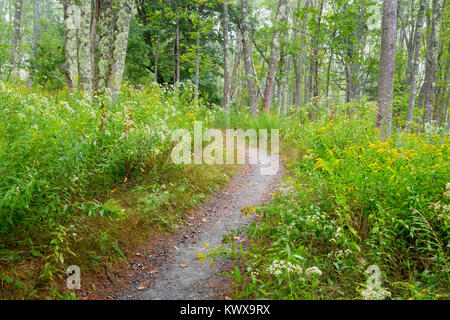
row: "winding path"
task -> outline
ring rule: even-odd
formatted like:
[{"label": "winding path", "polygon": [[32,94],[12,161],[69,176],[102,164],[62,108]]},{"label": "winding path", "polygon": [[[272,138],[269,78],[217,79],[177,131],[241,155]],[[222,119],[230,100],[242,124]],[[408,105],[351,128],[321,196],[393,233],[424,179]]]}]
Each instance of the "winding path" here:
[{"label": "winding path", "polygon": [[214,196],[200,209],[207,217],[208,222],[202,224],[200,231],[188,239],[184,236],[178,239],[174,249],[168,253],[166,263],[155,277],[153,286],[136,294],[132,299],[159,300],[175,300],[223,298],[226,292],[223,292],[227,279],[219,275],[221,269],[226,268],[226,261],[214,263],[212,267],[208,263],[202,268],[200,261],[196,259],[198,253],[205,253],[211,249],[206,249],[204,243],[211,248],[221,245],[222,237],[230,231],[245,227],[249,222],[248,217],[241,214],[241,210],[251,205],[257,206],[270,198],[270,194],[278,182],[282,172],[281,163],[279,172],[275,175],[261,175],[261,163],[254,165],[247,165],[242,172],[234,177],[226,188]]}]

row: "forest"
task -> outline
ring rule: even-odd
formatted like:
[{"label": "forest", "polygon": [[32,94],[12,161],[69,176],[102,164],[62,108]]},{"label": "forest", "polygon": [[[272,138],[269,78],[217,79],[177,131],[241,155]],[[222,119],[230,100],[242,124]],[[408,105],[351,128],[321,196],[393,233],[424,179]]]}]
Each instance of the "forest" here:
[{"label": "forest", "polygon": [[[450,4],[445,0],[0,0],[0,300],[28,299],[86,300],[147,299],[163,294],[165,299],[306,300],[446,300],[450,298],[449,260],[450,220],[450,139],[449,134]],[[259,176],[251,165],[175,164],[171,159],[174,130],[194,131],[199,120],[207,128],[253,130],[279,130],[281,171],[271,179]],[[226,287],[219,286],[205,297],[188,293],[194,285],[219,275],[212,267],[224,260],[232,265],[225,271]],[[228,228],[224,214],[233,210],[248,223]],[[81,287],[71,288],[67,279],[74,265],[81,271]],[[163,277],[186,278],[177,289],[163,290]],[[192,258],[184,242],[203,247]],[[174,246],[161,248],[171,238],[181,239]],[[166,265],[173,258],[179,268]],[[160,250],[167,255],[155,258]],[[195,236],[188,232],[197,227]]]}]

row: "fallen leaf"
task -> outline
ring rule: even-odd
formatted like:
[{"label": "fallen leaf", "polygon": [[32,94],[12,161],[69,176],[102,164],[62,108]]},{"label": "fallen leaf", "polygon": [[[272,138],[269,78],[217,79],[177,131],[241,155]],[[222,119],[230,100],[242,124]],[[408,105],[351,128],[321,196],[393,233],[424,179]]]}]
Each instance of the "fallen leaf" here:
[{"label": "fallen leaf", "polygon": [[189,266],[182,264],[178,265],[182,268],[186,268]]},{"label": "fallen leaf", "polygon": [[160,272],[157,270],[153,270],[148,273],[152,274],[156,274]]},{"label": "fallen leaf", "polygon": [[172,247],[176,250],[178,250],[180,249],[176,246]]},{"label": "fallen leaf", "polygon": [[141,286],[137,288],[138,291],[142,291],[146,289],[144,286]]},{"label": "fallen leaf", "polygon": [[136,253],[136,256],[142,256],[142,254],[140,253]]},{"label": "fallen leaf", "polygon": [[227,296],[224,297],[225,300],[230,300],[228,301],[232,300],[232,298]]}]

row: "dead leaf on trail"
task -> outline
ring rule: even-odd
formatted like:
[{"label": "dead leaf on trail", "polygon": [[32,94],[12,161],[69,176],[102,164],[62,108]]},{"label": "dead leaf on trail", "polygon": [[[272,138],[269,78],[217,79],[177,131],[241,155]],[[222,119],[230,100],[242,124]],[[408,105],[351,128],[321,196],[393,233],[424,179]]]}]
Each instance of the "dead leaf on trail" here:
[{"label": "dead leaf on trail", "polygon": [[184,264],[183,264],[178,265],[182,268],[187,268],[188,266]]},{"label": "dead leaf on trail", "polygon": [[142,254],[140,253],[136,253],[136,256],[142,256]]},{"label": "dead leaf on trail", "polygon": [[146,288],[143,286],[141,286],[136,289],[139,291],[144,291]]},{"label": "dead leaf on trail", "polygon": [[180,249],[176,246],[172,247],[176,250],[178,250]]},{"label": "dead leaf on trail", "polygon": [[160,272],[157,270],[153,270],[148,273],[150,274],[156,274]]},{"label": "dead leaf on trail", "polygon": [[225,296],[224,299],[230,301],[232,300],[232,298],[227,296]]},{"label": "dead leaf on trail", "polygon": [[190,237],[187,235],[183,235],[184,238],[187,239]]}]

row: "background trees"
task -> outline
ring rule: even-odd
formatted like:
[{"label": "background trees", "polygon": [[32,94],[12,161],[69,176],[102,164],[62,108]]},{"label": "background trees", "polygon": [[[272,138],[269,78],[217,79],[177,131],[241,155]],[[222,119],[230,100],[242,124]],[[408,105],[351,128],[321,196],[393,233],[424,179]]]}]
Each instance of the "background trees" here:
[{"label": "background trees", "polygon": [[[378,99],[380,63],[385,57],[380,51],[383,4],[372,0],[264,0],[216,0],[212,1],[194,0],[123,1],[109,0],[2,0],[0,7],[0,14],[3,18],[0,24],[0,77],[7,79],[13,75],[36,85],[43,85],[52,90],[66,86],[86,91],[109,89],[117,93],[123,79],[133,85],[147,84],[155,81],[161,84],[171,84],[189,81],[194,82],[198,98],[224,106],[248,106],[254,116],[262,110],[285,113],[304,110],[313,116],[317,110],[338,103],[350,103],[355,109],[360,101]],[[392,121],[396,128],[409,127],[413,124],[434,121],[441,124],[448,122],[448,77],[449,59],[448,0],[399,0],[395,18],[398,24],[397,35]]]}]

